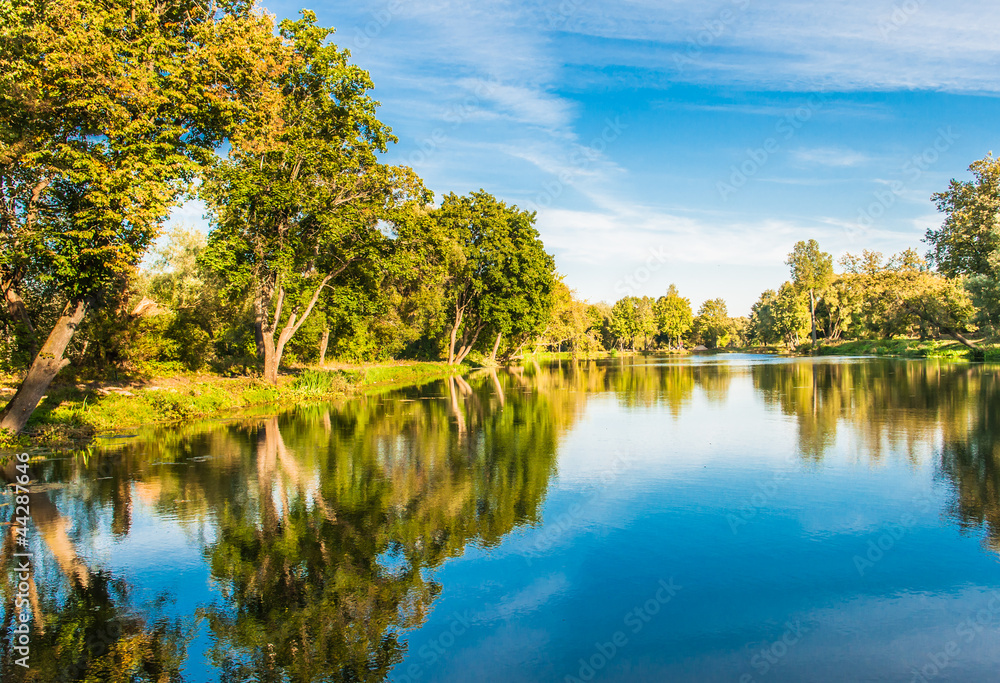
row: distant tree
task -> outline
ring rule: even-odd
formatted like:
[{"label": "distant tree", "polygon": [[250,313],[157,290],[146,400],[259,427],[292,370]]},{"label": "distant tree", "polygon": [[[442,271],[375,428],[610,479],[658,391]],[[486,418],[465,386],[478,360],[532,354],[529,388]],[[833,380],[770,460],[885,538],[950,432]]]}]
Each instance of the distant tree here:
[{"label": "distant tree", "polygon": [[763,292],[756,303],[752,306],[749,327],[750,336],[755,341],[765,346],[779,341],[780,337],[775,320],[774,306],[777,295],[774,290],[768,289]]},{"label": "distant tree", "polygon": [[609,330],[619,351],[624,351],[626,347],[634,351],[637,337],[641,334],[641,325],[639,317],[638,298],[629,296],[617,301],[611,309],[611,316],[608,323]]},{"label": "distant tree", "polygon": [[744,347],[751,345],[751,335],[750,320],[748,316],[731,317],[731,333],[730,346]]},{"label": "distant tree", "polygon": [[649,350],[651,344],[654,340],[658,332],[658,328],[655,310],[655,300],[648,296],[644,296],[635,300],[636,310],[636,318],[638,326],[637,336],[641,334],[643,342],[643,350]]},{"label": "distant tree", "polygon": [[671,283],[666,295],[658,298],[654,308],[659,333],[666,337],[668,345],[681,346],[683,337],[691,329],[693,321],[693,315],[689,299],[680,296],[676,286]]},{"label": "distant tree", "polygon": [[693,322],[693,329],[698,338],[709,348],[715,348],[726,344],[732,328],[732,322],[728,314],[725,301],[720,298],[705,301],[700,308]]},{"label": "distant tree", "polygon": [[825,252],[821,252],[815,239],[797,242],[785,263],[791,267],[792,281],[799,290],[808,293],[809,303],[812,342],[815,347],[817,339],[815,310],[816,306],[816,292],[827,285],[833,274],[831,255]]},{"label": "distant tree", "polygon": [[995,158],[990,154],[968,167],[975,178],[971,181],[952,180],[948,190],[931,196],[939,211],[946,215],[941,228],[927,230],[924,240],[931,248],[927,256],[940,272],[949,277],[961,275],[982,275],[995,277],[1000,269],[1000,226],[997,221],[1000,216],[1000,158]]},{"label": "distant tree", "polygon": [[580,352],[589,353],[601,349],[599,325],[596,331],[588,311],[591,307],[587,302],[576,299],[573,291],[569,289],[561,275],[556,278],[553,294],[553,308],[549,321],[538,340],[538,345],[546,347],[552,351],[570,350],[575,354]]},{"label": "distant tree", "polygon": [[749,333],[752,338],[765,345],[781,342],[788,346],[797,346],[800,342],[801,336],[808,333],[809,323],[809,312],[807,304],[801,294],[791,282],[785,282],[778,291],[766,290],[752,308],[752,313],[749,325]]},{"label": "distant tree", "polygon": [[771,305],[772,315],[772,322],[776,335],[780,338],[789,346],[797,346],[801,341],[801,337],[808,333],[810,326],[810,310],[796,286],[786,281],[779,289]]},{"label": "distant tree", "polygon": [[603,349],[609,351],[615,348],[616,342],[611,327],[613,317],[612,306],[603,301],[598,303],[589,305],[586,310],[586,314],[588,323],[588,333],[592,334],[599,343]]}]

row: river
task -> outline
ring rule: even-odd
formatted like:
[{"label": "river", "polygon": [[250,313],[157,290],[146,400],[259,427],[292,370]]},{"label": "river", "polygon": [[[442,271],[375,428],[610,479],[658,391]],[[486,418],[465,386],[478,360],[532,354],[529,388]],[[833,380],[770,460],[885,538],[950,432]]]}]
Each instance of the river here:
[{"label": "river", "polygon": [[[1000,670],[1000,381],[997,366],[929,361],[850,358],[800,359],[727,354],[674,359],[657,357],[558,362],[453,378],[334,404],[102,436],[90,456],[35,459],[28,540],[32,555],[30,670],[15,665],[11,640],[17,574],[9,572],[3,607],[2,680],[251,681],[699,681],[993,681]],[[8,533],[0,559],[13,571],[16,538]],[[0,512],[9,524],[15,518],[14,492],[7,492]]]}]

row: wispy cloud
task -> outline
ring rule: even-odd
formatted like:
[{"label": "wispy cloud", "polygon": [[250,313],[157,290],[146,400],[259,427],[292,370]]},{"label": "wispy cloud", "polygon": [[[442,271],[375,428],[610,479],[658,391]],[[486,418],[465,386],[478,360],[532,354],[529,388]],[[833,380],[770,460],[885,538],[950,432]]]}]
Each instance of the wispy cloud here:
[{"label": "wispy cloud", "polygon": [[[993,28],[1000,20],[1000,5],[983,0],[958,4],[927,1],[916,3],[916,11],[900,14],[899,3],[888,0],[859,3],[852,0],[833,0],[823,3],[804,3],[797,0],[777,0],[764,4],[739,0],[710,3],[635,0],[625,4],[586,3],[580,7],[581,18],[572,25],[573,34],[590,39],[577,42],[573,57],[577,63],[596,65],[623,64],[668,72],[680,81],[749,84],[771,88],[846,90],[897,88],[941,89],[956,92],[999,92],[1000,84],[996,76],[1000,47]],[[719,22],[725,10],[735,13],[731,22]]]},{"label": "wispy cloud", "polygon": [[854,167],[867,164],[872,160],[869,155],[855,150],[823,147],[825,148],[799,148],[791,151],[792,161],[800,166],[809,167],[818,165],[837,168]]}]

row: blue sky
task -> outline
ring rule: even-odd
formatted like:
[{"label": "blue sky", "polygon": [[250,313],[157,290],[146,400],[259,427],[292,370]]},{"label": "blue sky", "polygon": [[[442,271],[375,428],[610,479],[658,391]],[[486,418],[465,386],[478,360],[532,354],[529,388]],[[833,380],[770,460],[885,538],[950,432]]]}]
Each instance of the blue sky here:
[{"label": "blue sky", "polygon": [[[1000,4],[976,0],[959,4],[934,0],[830,0],[820,3],[786,0],[634,0],[612,3],[589,0],[355,0],[311,5],[322,23],[338,28],[334,40],[372,73],[382,118],[401,139],[385,160],[411,165],[437,195],[483,188],[506,200],[538,211],[538,228],[566,281],[583,299],[613,301],[628,293],[660,295],[674,282],[696,307],[707,298],[724,297],[732,314],[746,314],[763,289],[776,287],[788,278],[784,258],[797,240],[814,238],[836,257],[869,248],[889,254],[912,246],[924,253],[923,232],[941,223],[929,195],[966,176],[970,162],[998,151],[1000,72]],[[264,2],[278,18],[296,16],[300,3]],[[193,223],[199,211],[189,204],[176,217]]]}]

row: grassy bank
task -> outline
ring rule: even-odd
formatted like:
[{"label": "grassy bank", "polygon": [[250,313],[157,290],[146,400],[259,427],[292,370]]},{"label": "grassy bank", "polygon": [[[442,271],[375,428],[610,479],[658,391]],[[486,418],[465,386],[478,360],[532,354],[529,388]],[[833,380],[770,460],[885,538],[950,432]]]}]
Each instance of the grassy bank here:
[{"label": "grassy bank", "polygon": [[[889,340],[859,340],[840,342],[822,343],[817,351],[817,355],[841,355],[890,356],[912,358],[971,359],[972,355],[969,348],[953,340],[943,340],[893,339]],[[981,345],[987,360],[1000,360],[1000,350],[994,345]],[[805,345],[801,350],[808,352],[809,346]]]},{"label": "grassy bank", "polygon": [[[16,440],[0,441],[0,448],[32,445],[61,446],[78,445],[99,432],[123,430],[140,425],[193,419],[231,413],[258,406],[278,406],[351,397],[384,387],[414,385],[464,371],[465,367],[452,367],[442,363],[397,363],[383,365],[305,368],[281,377],[276,387],[254,378],[245,377],[231,378],[200,374],[183,374],[118,383],[55,384],[34,412],[24,435]],[[0,383],[0,390],[6,398],[12,395],[18,380],[12,377]]]}]

